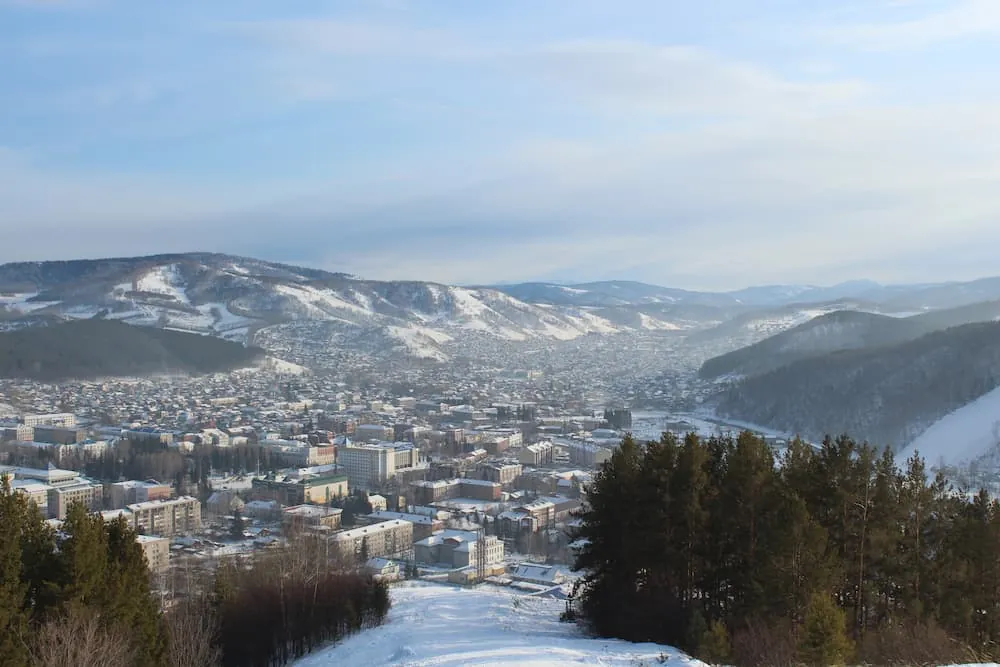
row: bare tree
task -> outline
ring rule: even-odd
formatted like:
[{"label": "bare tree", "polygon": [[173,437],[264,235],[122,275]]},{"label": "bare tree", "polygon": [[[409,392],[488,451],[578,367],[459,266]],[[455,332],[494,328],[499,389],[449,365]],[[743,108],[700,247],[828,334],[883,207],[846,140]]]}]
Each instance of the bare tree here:
[{"label": "bare tree", "polygon": [[41,628],[33,646],[32,664],[36,667],[128,667],[133,664],[133,652],[131,643],[124,633],[103,627],[99,615],[77,608],[61,618],[49,622]]},{"label": "bare tree", "polygon": [[168,629],[168,664],[172,667],[214,667],[221,662],[221,650],[216,642],[218,625],[210,605],[206,600],[195,599],[183,602],[168,613],[166,617]]}]

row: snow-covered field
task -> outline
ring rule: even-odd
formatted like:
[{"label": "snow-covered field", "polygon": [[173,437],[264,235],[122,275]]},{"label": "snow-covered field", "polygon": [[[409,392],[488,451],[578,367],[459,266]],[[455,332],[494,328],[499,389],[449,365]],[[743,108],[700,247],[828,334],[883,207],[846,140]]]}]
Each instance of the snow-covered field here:
[{"label": "snow-covered field", "polygon": [[466,589],[436,584],[404,584],[391,589],[393,604],[386,623],[380,627],[360,633],[331,648],[315,653],[295,663],[297,667],[331,667],[345,665],[372,667],[384,665],[428,666],[515,665],[523,666],[594,665],[631,667],[663,665],[669,667],[704,664],[671,647],[652,644],[632,644],[618,640],[593,639],[582,636],[574,626],[557,621],[564,604],[558,599],[513,594],[505,589],[486,588]]},{"label": "snow-covered field", "polygon": [[949,414],[933,424],[922,434],[907,446],[897,457],[901,462],[917,451],[929,466],[956,465],[969,462],[988,453],[1000,443],[1000,388],[995,390]]}]

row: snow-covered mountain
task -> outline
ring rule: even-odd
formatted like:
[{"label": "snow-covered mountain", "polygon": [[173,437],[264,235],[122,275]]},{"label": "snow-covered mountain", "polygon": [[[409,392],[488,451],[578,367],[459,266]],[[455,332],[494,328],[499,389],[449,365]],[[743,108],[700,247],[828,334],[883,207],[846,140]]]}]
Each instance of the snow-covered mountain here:
[{"label": "snow-covered mountain", "polygon": [[393,603],[385,625],[356,634],[337,645],[306,657],[295,663],[296,667],[330,667],[344,665],[363,665],[370,667],[393,665],[455,667],[471,665],[520,666],[591,665],[631,667],[662,665],[666,667],[701,667],[705,664],[691,658],[673,647],[650,644],[634,644],[619,640],[593,639],[583,636],[575,626],[557,621],[565,604],[560,600],[486,588],[468,589],[429,583],[394,586],[390,591]]},{"label": "snow-covered mountain", "polygon": [[95,318],[117,319],[129,323],[190,331],[248,342],[261,329],[289,322],[318,321],[349,329],[373,330],[412,356],[441,360],[447,356],[440,346],[458,337],[475,333],[515,342],[534,339],[569,340],[591,333],[610,334],[631,329],[676,330],[684,326],[659,318],[659,314],[610,312],[611,320],[592,307],[531,305],[496,289],[459,287],[427,282],[385,282],[225,255],[198,253],[120,259],[8,264],[0,267],[0,314],[8,327],[19,326],[27,316],[45,316],[72,319]]}]

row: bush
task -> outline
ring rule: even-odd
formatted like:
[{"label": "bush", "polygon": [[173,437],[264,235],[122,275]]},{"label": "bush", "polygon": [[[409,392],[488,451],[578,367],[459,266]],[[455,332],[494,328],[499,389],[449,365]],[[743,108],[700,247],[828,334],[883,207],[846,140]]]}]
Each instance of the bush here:
[{"label": "bush", "polygon": [[903,625],[895,625],[871,631],[860,641],[858,648],[858,661],[865,664],[882,665],[925,665],[954,664],[980,661],[972,656],[969,649],[953,639],[933,621]]},{"label": "bush", "polygon": [[797,664],[796,649],[793,631],[789,623],[784,622],[771,625],[759,622],[750,621],[743,628],[733,633],[731,643],[732,663],[740,667],[757,667],[761,665],[772,667],[783,667]]}]

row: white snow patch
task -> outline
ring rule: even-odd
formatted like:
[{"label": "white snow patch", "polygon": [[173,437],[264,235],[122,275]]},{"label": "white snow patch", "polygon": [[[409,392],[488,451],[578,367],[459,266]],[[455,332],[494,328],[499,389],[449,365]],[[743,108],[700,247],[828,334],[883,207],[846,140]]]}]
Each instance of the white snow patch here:
[{"label": "white snow patch", "polygon": [[559,289],[567,293],[572,294],[584,294],[589,293],[589,290],[582,289],[565,286],[559,286]]},{"label": "white snow patch", "polygon": [[421,358],[432,359],[439,361],[445,361],[449,358],[443,351],[438,348],[437,344],[451,340],[451,336],[423,327],[406,327],[390,326],[385,329],[389,335],[402,343],[411,355]]},{"label": "white snow patch", "polygon": [[337,311],[347,311],[367,315],[373,315],[371,311],[345,299],[332,290],[320,289],[303,285],[278,285],[273,289],[279,293],[295,299],[303,305],[311,316],[323,319]]},{"label": "white snow patch", "polygon": [[22,293],[0,294],[0,309],[6,308],[24,313],[27,313],[61,303],[48,301],[40,302],[29,302],[28,299],[38,296],[38,292],[32,293]]},{"label": "white snow patch", "polygon": [[491,309],[483,303],[477,297],[477,293],[471,290],[456,287],[450,289],[451,295],[456,308],[462,315],[474,318]]},{"label": "white snow patch", "polygon": [[639,313],[640,323],[641,328],[648,330],[670,330],[675,331],[681,329],[677,325],[659,320],[643,313]]},{"label": "white snow patch", "polygon": [[607,666],[663,665],[669,667],[705,665],[670,646],[629,643],[625,641],[587,638],[575,626],[557,621],[565,603],[557,599],[514,594],[494,588],[463,589],[434,584],[411,584],[393,587],[390,592],[393,603],[386,624],[350,637],[339,644],[306,657],[295,663],[296,667],[330,667],[342,665],[362,665],[369,667],[392,665],[454,667],[472,665],[511,665],[535,667],[575,664],[597,664]]},{"label": "white snow patch", "polygon": [[1000,445],[1000,387],[938,420],[900,452],[897,456],[899,460],[905,460],[917,451],[929,466],[956,465],[969,462],[986,454]]},{"label": "white snow patch", "polygon": [[184,304],[190,304],[184,290],[184,281],[179,271],[177,263],[154,268],[141,277],[136,283],[136,291],[162,295],[176,300]]}]

